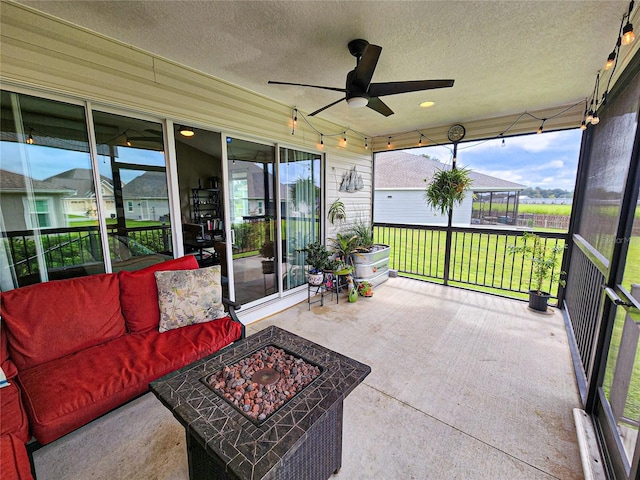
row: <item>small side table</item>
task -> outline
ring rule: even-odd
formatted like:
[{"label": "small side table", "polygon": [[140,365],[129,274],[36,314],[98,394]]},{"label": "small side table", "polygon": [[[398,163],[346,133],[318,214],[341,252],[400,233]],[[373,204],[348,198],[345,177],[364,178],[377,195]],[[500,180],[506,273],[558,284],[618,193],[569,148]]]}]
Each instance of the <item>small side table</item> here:
[{"label": "small side table", "polygon": [[[322,307],[324,304],[324,296],[327,292],[327,288],[324,282],[319,285],[312,285],[308,284],[308,302],[309,310],[311,309],[311,305],[319,302]],[[320,298],[312,301],[311,298],[316,296],[320,294]],[[313,291],[313,296],[312,294]]]},{"label": "small side table", "polygon": [[331,281],[331,286],[326,288],[331,294],[336,293],[336,303],[339,303],[339,295],[343,288],[347,288],[349,282],[348,281],[347,277],[352,274],[353,270],[352,267],[348,267],[337,271],[326,271],[325,274],[330,275]]}]

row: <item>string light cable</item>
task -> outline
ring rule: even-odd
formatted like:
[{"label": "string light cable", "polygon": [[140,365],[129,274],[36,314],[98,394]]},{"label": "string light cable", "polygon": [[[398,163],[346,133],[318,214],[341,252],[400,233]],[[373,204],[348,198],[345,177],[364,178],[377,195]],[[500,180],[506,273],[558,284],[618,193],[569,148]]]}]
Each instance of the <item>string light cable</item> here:
[{"label": "string light cable", "polygon": [[[477,142],[463,146],[459,146],[458,149],[462,150],[475,147],[496,139],[501,139],[504,145],[505,135],[517,125],[523,117],[529,117],[542,123],[537,130],[540,134],[546,122],[560,116],[579,105],[584,105],[586,110],[591,100],[591,96],[589,99],[585,99],[568,106],[555,114],[545,117],[539,117],[531,113],[526,111],[522,113],[505,129],[494,137],[489,137]],[[319,144],[323,146],[325,137],[341,137],[344,143],[347,143],[346,136],[349,131],[363,139],[365,148],[369,149],[369,142],[376,138],[366,136],[348,127],[335,133],[326,133],[319,130],[313,125],[305,115],[295,107],[292,112],[292,117],[293,127],[292,134],[295,134],[295,128],[298,118],[301,118],[320,138]],[[387,148],[392,148],[393,137],[400,137],[415,133],[419,136],[417,144],[419,146],[439,146],[447,148],[453,157],[453,150],[450,146],[450,143],[441,143],[431,138],[421,130],[417,129],[398,133],[390,136],[378,137],[387,139]],[[425,145],[425,139],[429,144]]]}]

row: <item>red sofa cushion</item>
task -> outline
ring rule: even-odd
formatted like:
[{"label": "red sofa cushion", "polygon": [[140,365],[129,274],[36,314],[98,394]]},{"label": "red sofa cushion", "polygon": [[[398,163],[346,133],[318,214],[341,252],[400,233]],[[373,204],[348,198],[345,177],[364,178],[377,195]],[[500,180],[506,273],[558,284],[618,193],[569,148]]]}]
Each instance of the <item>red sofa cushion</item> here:
[{"label": "red sofa cushion", "polygon": [[2,294],[1,312],[7,327],[9,351],[12,359],[20,371],[104,342],[126,334],[126,325],[120,309],[120,293],[118,276],[113,274],[98,274],[91,276],[48,282],[16,289]]},{"label": "red sofa cushion", "polygon": [[0,321],[0,366],[4,372],[7,379],[8,380],[12,379],[17,373],[17,368],[14,363],[10,360],[8,348],[6,327],[3,326],[4,322]]},{"label": "red sofa cushion", "polygon": [[15,436],[7,434],[0,436],[0,470],[3,480],[33,480],[30,462],[24,442]]},{"label": "red sofa cushion", "polygon": [[189,255],[157,264],[140,270],[131,272],[127,271],[122,271],[118,273],[120,280],[120,299],[122,310],[129,332],[142,332],[158,328],[160,315],[156,283],[154,272],[159,271],[198,269],[198,263],[194,255]]},{"label": "red sofa cushion", "polygon": [[26,414],[21,399],[21,393],[17,383],[12,380],[10,385],[0,389],[0,435],[11,434],[15,436],[25,443],[30,439],[29,426]]},{"label": "red sofa cushion", "polygon": [[[226,317],[204,324],[199,324],[161,333],[155,330],[127,335],[40,366],[20,372],[19,378],[23,388],[23,396],[33,435],[42,444],[48,443],[74,430],[146,391],[150,382],[172,371],[176,370],[216,351],[239,338],[241,331],[240,324]],[[205,339],[196,341],[201,336]]]}]

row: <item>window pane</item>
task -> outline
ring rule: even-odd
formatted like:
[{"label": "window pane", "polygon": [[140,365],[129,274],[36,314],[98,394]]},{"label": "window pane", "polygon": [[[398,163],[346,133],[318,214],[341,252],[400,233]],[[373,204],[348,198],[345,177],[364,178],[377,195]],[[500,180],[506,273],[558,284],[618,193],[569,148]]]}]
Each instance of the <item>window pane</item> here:
[{"label": "window pane", "polygon": [[305,260],[305,254],[297,251],[303,248],[309,243],[317,241],[320,237],[321,165],[321,155],[289,149],[280,148],[280,185],[288,187],[281,189],[282,193],[280,201],[281,206],[283,245],[286,249],[283,253],[283,258],[286,263],[286,271],[284,277],[284,290],[290,289],[306,283],[306,274],[304,270]]},{"label": "window pane", "polygon": [[[622,285],[628,292],[632,292],[632,285],[640,285],[640,202],[636,204],[636,205],[632,229],[630,237],[627,239],[629,243],[627,252]],[[635,299],[640,303],[640,296],[636,296]]]},{"label": "window pane", "polygon": [[[233,263],[235,300],[243,304],[257,301],[267,296],[279,293],[279,276],[282,270],[278,260],[280,251],[276,223],[276,203],[275,150],[274,146],[228,138],[227,143],[228,168],[229,170],[230,216],[233,244]],[[258,202],[261,202],[263,213],[260,215]]]},{"label": "window pane", "polygon": [[587,182],[578,233],[582,236],[607,259],[611,259],[620,212],[626,177],[631,159],[634,142],[634,135],[619,132],[635,132],[637,127],[637,105],[640,94],[640,82],[634,82],[632,88],[628,88],[615,103],[610,104],[597,127],[591,130],[593,136],[592,147],[588,160]]},{"label": "window pane", "polygon": [[96,111],[93,115],[96,134],[101,181],[103,208],[107,221],[110,251],[113,271],[126,270],[136,270],[172,257],[171,233],[162,125],[158,123]]},{"label": "window pane", "polygon": [[0,180],[0,212],[4,234],[0,257],[2,269],[2,290],[47,280],[104,272],[103,256],[97,227],[95,195],[84,107],[3,91],[1,95]]},{"label": "window pane", "polygon": [[[640,313],[628,313],[625,309],[618,307],[607,360],[603,389],[613,415],[627,459],[631,463],[638,436],[638,429],[640,422],[640,360],[640,346],[638,341],[640,329]],[[635,294],[640,296],[640,287],[636,286]]]}]

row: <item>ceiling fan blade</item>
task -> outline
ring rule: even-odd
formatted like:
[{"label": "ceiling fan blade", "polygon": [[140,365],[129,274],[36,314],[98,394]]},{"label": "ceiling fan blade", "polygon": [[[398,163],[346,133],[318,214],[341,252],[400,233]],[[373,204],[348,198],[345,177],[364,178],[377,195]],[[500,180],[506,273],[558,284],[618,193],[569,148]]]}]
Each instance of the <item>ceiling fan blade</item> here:
[{"label": "ceiling fan blade", "polygon": [[369,95],[372,97],[377,97],[425,90],[452,87],[454,83],[454,80],[419,80],[415,81],[388,82],[384,83],[372,83],[369,88]]},{"label": "ceiling fan blade", "polygon": [[342,98],[338,100],[315,111],[308,115],[310,116],[314,116],[319,113],[329,108],[330,107],[335,105],[339,103],[344,100],[346,99]]},{"label": "ceiling fan blade", "polygon": [[386,117],[387,117],[395,113],[386,105],[386,104],[376,97],[369,98],[369,101],[367,107],[372,109]]},{"label": "ceiling fan blade", "polygon": [[299,86],[315,88],[328,90],[342,92],[346,94],[347,90],[343,88],[330,87],[314,85],[294,83],[284,82],[272,81],[268,81],[268,84],[286,85],[293,86]]},{"label": "ceiling fan blade", "polygon": [[368,44],[365,48],[363,53],[354,71],[354,75],[352,81],[353,84],[364,92],[366,92],[370,84],[379,58],[382,50],[382,47],[376,45]]}]

